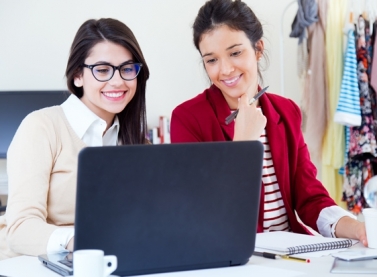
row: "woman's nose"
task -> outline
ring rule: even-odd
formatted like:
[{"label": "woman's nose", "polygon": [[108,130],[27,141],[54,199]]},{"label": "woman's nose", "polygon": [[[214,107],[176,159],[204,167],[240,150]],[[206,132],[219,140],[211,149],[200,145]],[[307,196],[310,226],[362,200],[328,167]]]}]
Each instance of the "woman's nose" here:
[{"label": "woman's nose", "polygon": [[234,71],[234,67],[232,63],[228,60],[224,60],[222,61],[220,66],[221,66],[220,70],[221,74],[226,75],[228,75]]},{"label": "woman's nose", "polygon": [[122,84],[124,80],[121,78],[119,69],[117,69],[114,73],[113,77],[108,81],[109,84],[116,87],[117,86],[121,85]]}]

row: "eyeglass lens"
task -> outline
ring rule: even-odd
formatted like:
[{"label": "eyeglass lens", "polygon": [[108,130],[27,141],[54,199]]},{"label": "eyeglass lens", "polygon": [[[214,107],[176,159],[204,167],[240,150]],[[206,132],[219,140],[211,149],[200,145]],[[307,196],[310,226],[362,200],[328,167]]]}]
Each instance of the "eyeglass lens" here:
[{"label": "eyeglass lens", "polygon": [[[92,71],[97,80],[102,81],[106,81],[111,79],[114,73],[114,69],[112,66],[108,65],[97,65],[92,68]],[[126,80],[131,80],[135,79],[139,72],[141,68],[139,64],[124,64],[119,70],[120,73],[122,78]]]}]

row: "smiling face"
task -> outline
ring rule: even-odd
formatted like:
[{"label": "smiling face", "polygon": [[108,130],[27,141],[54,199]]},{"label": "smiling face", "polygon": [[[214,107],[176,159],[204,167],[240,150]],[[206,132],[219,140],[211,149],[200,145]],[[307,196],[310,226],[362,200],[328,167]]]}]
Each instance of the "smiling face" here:
[{"label": "smiling face", "polygon": [[258,47],[261,51],[256,51],[252,46],[251,42],[243,31],[238,31],[230,28],[226,25],[222,25],[202,35],[199,47],[202,56],[206,71],[213,84],[215,84],[222,92],[227,102],[231,109],[236,109],[238,105],[238,98],[246,93],[250,99],[257,93],[258,85],[258,59],[262,56],[263,48],[263,41],[257,41]]},{"label": "smiling face", "polygon": [[[122,111],[131,100],[134,97],[137,86],[137,78],[130,81],[126,81],[121,78],[118,70],[115,71],[113,76],[109,81],[103,82],[97,81],[94,77],[90,69],[84,67],[82,75],[74,77],[74,84],[78,87],[83,87],[84,92],[82,98],[80,99],[88,108],[98,116],[107,122],[108,127],[111,124],[116,114]],[[107,41],[102,41],[104,42],[97,43],[91,50],[84,63],[88,65],[91,65],[107,63],[116,66],[118,66],[126,62],[133,62],[133,57],[129,50],[120,45]]]}]

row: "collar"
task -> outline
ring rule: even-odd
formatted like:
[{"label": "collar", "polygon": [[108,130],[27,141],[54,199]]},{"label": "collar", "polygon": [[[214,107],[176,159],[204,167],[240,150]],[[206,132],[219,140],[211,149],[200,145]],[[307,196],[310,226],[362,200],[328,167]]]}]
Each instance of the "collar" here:
[{"label": "collar", "polygon": [[[270,123],[278,124],[280,120],[280,116],[281,117],[279,113],[275,108],[270,99],[268,95],[268,92],[265,92],[259,99],[259,105],[262,109],[263,110],[263,114],[268,118],[267,125]],[[258,87],[258,91],[262,89],[259,85]]]},{"label": "collar", "polygon": [[[76,96],[73,93],[65,102],[61,104],[61,106],[69,123],[74,131],[82,141],[86,135],[91,134],[91,130],[93,129],[93,125],[97,125],[98,127],[94,129],[99,130],[101,137],[106,128],[106,121],[99,117],[94,113]],[[115,132],[116,137],[118,136],[119,128],[119,120],[117,116],[116,116],[112,125],[107,131],[106,134],[110,131]]]}]

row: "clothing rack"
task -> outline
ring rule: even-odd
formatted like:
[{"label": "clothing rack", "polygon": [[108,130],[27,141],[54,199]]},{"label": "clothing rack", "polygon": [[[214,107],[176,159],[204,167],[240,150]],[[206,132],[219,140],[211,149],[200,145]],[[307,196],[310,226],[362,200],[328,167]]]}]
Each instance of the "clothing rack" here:
[{"label": "clothing rack", "polygon": [[281,91],[281,95],[284,96],[285,94],[285,89],[284,70],[284,23],[284,18],[285,14],[289,7],[293,5],[295,3],[297,3],[297,0],[294,0],[287,5],[283,11],[281,18],[280,33],[280,75]]}]

